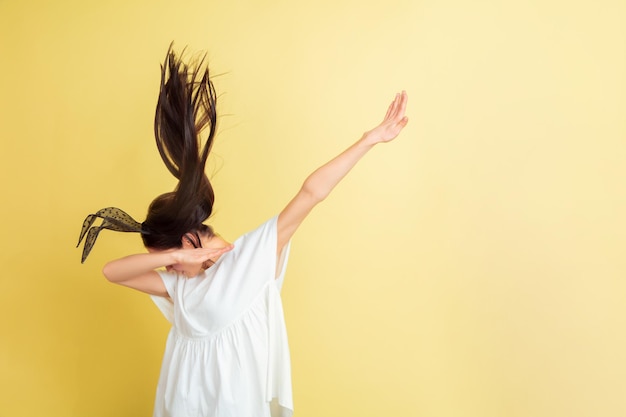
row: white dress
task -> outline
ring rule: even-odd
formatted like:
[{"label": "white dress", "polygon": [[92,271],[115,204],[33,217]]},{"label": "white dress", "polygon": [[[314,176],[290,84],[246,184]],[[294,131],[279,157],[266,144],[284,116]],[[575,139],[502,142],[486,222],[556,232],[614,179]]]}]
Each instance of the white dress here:
[{"label": "white dress", "polygon": [[153,300],[172,324],[168,337],[156,394],[154,417],[290,417],[293,413],[290,358],[280,293],[289,251],[289,243],[277,259],[277,216],[235,241],[233,250],[222,255],[214,265],[195,278],[187,278],[174,272],[159,272],[171,299],[153,296]]}]

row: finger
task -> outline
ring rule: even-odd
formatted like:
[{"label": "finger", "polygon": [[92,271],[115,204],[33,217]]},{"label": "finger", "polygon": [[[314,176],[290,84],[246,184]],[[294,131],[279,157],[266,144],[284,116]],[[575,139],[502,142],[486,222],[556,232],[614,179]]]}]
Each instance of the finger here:
[{"label": "finger", "polygon": [[396,96],[395,111],[393,115],[392,116],[394,121],[398,121],[399,120],[403,117],[406,106],[406,100],[407,96],[404,90],[402,92],[397,94]]},{"label": "finger", "polygon": [[216,250],[212,248],[194,248],[192,249],[188,249],[185,255],[187,262],[201,262],[215,255],[216,254]]},{"label": "finger", "polygon": [[383,122],[384,121],[388,119],[389,119],[389,115],[391,114],[391,110],[393,107],[393,101],[387,108],[387,112],[383,118]]},{"label": "finger", "polygon": [[209,258],[213,257],[218,256],[227,252],[231,251],[234,247],[235,246],[231,244],[231,245],[220,248],[214,249],[216,248],[211,249],[206,253]]},{"label": "finger", "polygon": [[225,253],[231,251],[233,248],[234,250],[234,245],[232,244],[229,245],[224,247],[217,250],[221,253]]},{"label": "finger", "polygon": [[407,125],[408,121],[408,117],[404,116],[397,124],[400,128],[401,129],[405,127]]},{"label": "finger", "polygon": [[399,104],[400,94],[398,93],[397,92],[393,102],[393,109],[390,115],[390,119],[393,120],[397,117],[397,113],[399,106]]},{"label": "finger", "polygon": [[406,92],[406,91],[403,90],[401,96],[398,115],[400,117],[404,117],[405,112],[408,100],[408,96]]},{"label": "finger", "polygon": [[404,110],[406,106],[406,98],[405,93],[403,90],[402,93],[397,93],[395,101],[394,112],[391,116],[393,121],[397,121],[402,118],[404,114]]},{"label": "finger", "polygon": [[400,93],[396,93],[396,97],[393,101],[393,113],[391,114],[391,118],[394,119],[398,116],[398,111],[400,104],[400,100],[401,98]]},{"label": "finger", "polygon": [[222,248],[214,249],[209,249],[200,260],[201,268],[206,270],[207,269],[216,262],[214,258],[219,258],[223,254],[233,249],[235,245],[231,244],[230,245]]},{"label": "finger", "polygon": [[393,107],[393,101],[388,107],[386,114],[383,120],[384,121],[388,120],[392,111]]}]

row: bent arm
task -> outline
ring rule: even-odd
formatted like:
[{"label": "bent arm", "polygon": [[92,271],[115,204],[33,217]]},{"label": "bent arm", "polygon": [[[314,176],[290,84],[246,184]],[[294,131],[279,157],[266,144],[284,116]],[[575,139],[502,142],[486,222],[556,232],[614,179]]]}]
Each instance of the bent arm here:
[{"label": "bent arm", "polygon": [[277,244],[277,250],[279,254],[302,222],[315,206],[326,198],[335,187],[348,173],[367,152],[379,143],[392,141],[407,124],[408,120],[404,115],[407,99],[407,93],[397,94],[395,99],[391,104],[382,123],[372,130],[367,132],[355,143],[339,155],[312,173],[304,182],[300,190],[282,211],[279,216],[277,226],[278,231]]},{"label": "bent arm", "polygon": [[131,255],[106,263],[102,270],[103,274],[110,282],[125,286],[153,295],[168,296],[166,288],[156,269],[175,263],[172,252],[164,252],[160,253],[148,253]]},{"label": "bent arm", "polygon": [[131,255],[108,262],[103,268],[103,274],[110,282],[126,286],[153,295],[168,296],[167,290],[161,278],[155,269],[163,267],[176,267],[178,271],[191,276],[195,276],[202,270],[202,266],[205,261],[214,257],[218,257],[233,249],[233,244],[220,248],[210,248],[176,249]]}]

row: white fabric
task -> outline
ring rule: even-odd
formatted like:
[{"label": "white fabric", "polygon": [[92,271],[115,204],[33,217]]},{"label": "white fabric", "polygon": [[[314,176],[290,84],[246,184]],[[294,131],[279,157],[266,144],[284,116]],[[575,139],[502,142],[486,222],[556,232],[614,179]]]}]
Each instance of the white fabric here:
[{"label": "white fabric", "polygon": [[[293,413],[290,360],[284,316],[279,292],[282,285],[289,249],[287,244],[278,260],[276,254],[277,241],[276,216],[235,241],[233,250],[221,256],[215,264],[197,277],[187,278],[174,272],[160,272],[171,299],[153,296],[153,300],[173,325],[168,336],[155,402],[154,417],[290,417]],[[271,402],[280,405],[270,407]]]}]

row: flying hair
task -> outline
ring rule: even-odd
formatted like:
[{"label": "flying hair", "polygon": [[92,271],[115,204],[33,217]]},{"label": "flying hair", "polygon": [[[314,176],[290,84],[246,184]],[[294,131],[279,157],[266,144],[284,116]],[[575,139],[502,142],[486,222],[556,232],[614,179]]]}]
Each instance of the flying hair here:
[{"label": "flying hair", "polygon": [[[167,249],[180,246],[182,237],[185,233],[196,231],[207,232],[208,227],[202,224],[211,215],[215,197],[213,189],[205,171],[206,162],[211,149],[216,131],[217,118],[216,107],[216,91],[211,81],[208,67],[204,65],[206,55],[200,59],[187,65],[175,54],[171,45],[161,68],[160,90],[156,110],[154,128],[157,147],[164,163],[168,169],[179,181],[174,191],[159,196],[151,203],[146,220],[142,225],[150,232],[142,235],[145,246],[156,249]],[[201,133],[208,129],[206,140],[202,143]]]},{"label": "flying hair", "polygon": [[[216,105],[216,91],[211,81],[208,67],[205,63],[206,55],[187,64],[174,51],[171,44],[161,67],[161,77],[154,124],[155,139],[159,153],[166,167],[179,182],[174,190],[156,197],[149,206],[146,221],[139,223],[121,209],[108,207],[88,216],[84,221],[78,244],[86,237],[81,262],[85,261],[102,229],[140,233],[145,246],[154,249],[181,248],[183,236],[188,233],[199,238],[198,234],[213,236],[213,230],[203,223],[211,216],[215,197],[212,186],[205,172],[205,166],[215,137],[217,120]],[[101,226],[92,226],[97,217],[103,220]],[[201,136],[208,128],[208,133],[204,142]]]}]

